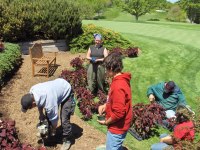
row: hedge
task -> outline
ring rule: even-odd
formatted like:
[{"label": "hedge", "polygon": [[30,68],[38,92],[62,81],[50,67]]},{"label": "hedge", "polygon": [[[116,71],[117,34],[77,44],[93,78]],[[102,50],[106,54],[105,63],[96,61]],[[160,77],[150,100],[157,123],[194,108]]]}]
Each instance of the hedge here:
[{"label": "hedge", "polygon": [[21,53],[19,45],[15,44],[7,43],[5,43],[5,48],[3,52],[0,52],[0,90],[1,88],[5,82],[5,80],[10,76],[8,75],[12,75],[16,69],[17,68],[21,65],[22,61],[21,57]]},{"label": "hedge", "polygon": [[94,39],[93,34],[96,33],[100,33],[103,37],[103,44],[108,50],[112,50],[112,49],[117,47],[124,48],[132,47],[134,46],[132,42],[126,39],[118,33],[111,30],[96,26],[94,24],[90,24],[88,25],[83,25],[82,30],[83,28],[83,33],[78,36],[71,41],[70,41],[69,45],[70,49],[70,51],[74,53],[79,52],[86,52],[91,44],[93,43],[94,45]]},{"label": "hedge", "polygon": [[19,42],[28,40],[51,39],[57,40],[58,39],[63,39],[70,40],[74,36],[82,32],[81,25],[82,25],[80,17],[81,13],[79,9],[79,4],[75,3],[74,0],[43,0],[45,1],[37,0],[1,0],[0,5],[0,31],[1,35],[4,41],[13,42]]}]

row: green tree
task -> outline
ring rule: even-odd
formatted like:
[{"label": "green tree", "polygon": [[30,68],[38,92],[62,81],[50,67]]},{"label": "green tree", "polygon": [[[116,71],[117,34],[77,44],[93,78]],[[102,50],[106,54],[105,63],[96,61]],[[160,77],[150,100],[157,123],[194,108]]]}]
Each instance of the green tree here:
[{"label": "green tree", "polygon": [[180,0],[179,3],[182,8],[186,11],[188,18],[189,19],[191,23],[195,23],[200,24],[200,0]]},{"label": "green tree", "polygon": [[110,0],[85,0],[88,1],[90,6],[92,6],[92,9],[93,7],[95,14],[96,12],[98,16],[103,12],[110,2]]},{"label": "green tree", "polygon": [[143,15],[144,15],[157,7],[159,7],[159,4],[164,2],[166,0],[124,0],[125,5],[124,9],[131,14],[134,15],[136,20],[138,20],[139,17]]},{"label": "green tree", "polygon": [[79,9],[80,12],[81,10],[81,18],[86,19],[93,19],[95,16],[96,14],[98,18],[102,12],[110,5],[111,5],[111,0],[74,0],[74,3],[75,1],[78,5]]},{"label": "green tree", "polygon": [[185,22],[186,20],[186,15],[184,11],[182,10],[181,9],[178,5],[174,5],[174,7],[173,5],[169,11],[168,10],[167,18],[168,20],[173,21],[181,22],[181,21]]},{"label": "green tree", "polygon": [[80,13],[81,11],[80,15],[81,19],[93,19],[95,14],[95,10],[94,9],[92,4],[91,6],[91,3],[87,0],[77,0],[77,5],[79,9]]}]

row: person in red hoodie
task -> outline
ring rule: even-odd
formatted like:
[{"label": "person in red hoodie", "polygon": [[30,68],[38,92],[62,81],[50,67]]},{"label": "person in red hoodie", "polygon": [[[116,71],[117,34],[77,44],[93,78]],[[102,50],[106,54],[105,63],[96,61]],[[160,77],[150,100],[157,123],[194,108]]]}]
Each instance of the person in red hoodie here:
[{"label": "person in red hoodie", "polygon": [[104,105],[99,106],[98,111],[101,116],[104,112],[106,115],[106,119],[102,121],[98,120],[99,123],[108,127],[106,143],[106,150],[123,150],[122,145],[125,138],[128,130],[131,124],[132,116],[132,106],[131,85],[130,87],[131,74],[129,73],[124,73],[122,72],[123,66],[121,53],[113,52],[108,55],[104,60],[104,65],[106,70],[106,74],[110,77],[112,78],[112,82],[111,82],[109,91],[107,101]]}]

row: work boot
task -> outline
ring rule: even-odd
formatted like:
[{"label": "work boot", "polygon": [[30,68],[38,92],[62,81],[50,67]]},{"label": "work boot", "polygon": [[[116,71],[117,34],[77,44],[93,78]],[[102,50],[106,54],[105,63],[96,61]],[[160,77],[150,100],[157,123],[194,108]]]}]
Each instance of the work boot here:
[{"label": "work boot", "polygon": [[66,138],[63,139],[63,143],[61,149],[62,150],[69,150],[71,146],[71,141]]}]

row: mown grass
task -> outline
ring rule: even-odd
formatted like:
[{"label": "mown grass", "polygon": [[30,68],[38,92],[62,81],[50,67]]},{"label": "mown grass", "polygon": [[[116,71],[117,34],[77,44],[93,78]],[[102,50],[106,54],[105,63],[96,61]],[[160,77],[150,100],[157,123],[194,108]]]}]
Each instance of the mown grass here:
[{"label": "mown grass", "polygon": [[96,25],[111,29],[117,32],[123,33],[127,33],[140,36],[146,36],[150,38],[157,38],[167,40],[170,42],[174,42],[179,43],[185,45],[187,45],[198,48],[200,47],[200,42],[199,38],[200,32],[200,25],[177,23],[174,24],[170,23],[155,23],[150,22],[142,23],[119,22],[111,21],[91,21],[87,20],[82,22],[86,24],[91,23],[92,23]]},{"label": "mown grass", "polygon": [[[121,9],[116,7],[111,7],[113,8],[109,8],[103,13],[103,17],[101,18],[105,18],[103,20],[117,21],[124,22],[135,22],[135,17],[132,15],[126,12]],[[167,12],[159,12],[153,11],[155,12],[148,13],[145,15],[139,17],[139,21],[143,21],[141,22],[147,21],[151,19],[159,19],[161,21],[168,21],[166,20]]]},{"label": "mown grass", "polygon": [[[175,23],[164,23],[160,24],[143,23],[118,22],[110,21],[84,21],[85,24],[89,23],[93,23],[99,26],[105,27],[116,31],[121,33],[125,37],[131,41],[136,45],[139,46],[142,52],[140,56],[136,58],[124,58],[124,71],[131,72],[132,76],[131,84],[132,92],[133,104],[140,102],[148,103],[146,95],[146,91],[149,86],[153,84],[157,83],[161,81],[174,80],[179,86],[182,90],[186,97],[188,103],[196,112],[199,105],[200,93],[200,66],[199,68],[200,60],[199,58],[200,54],[200,39],[199,41],[200,29],[199,31],[200,26],[196,25],[192,25],[180,23],[181,24]],[[132,150],[146,150],[150,149],[150,145],[159,141],[158,136],[153,137],[147,140],[142,141],[138,141],[129,134],[128,135],[124,144]],[[91,121],[87,122],[94,126],[98,129],[105,133],[106,133],[106,128],[99,125],[96,121],[96,115]],[[159,133],[168,132],[161,128],[159,128]]]}]

